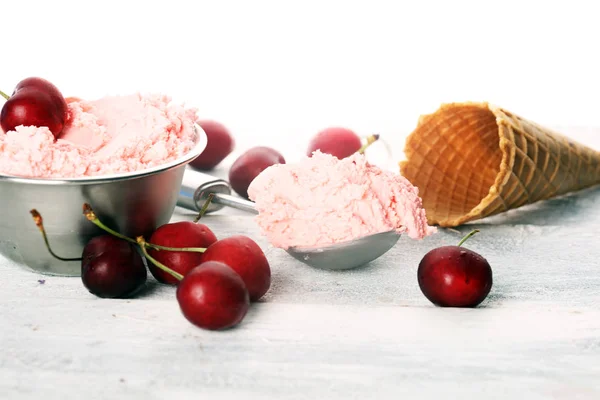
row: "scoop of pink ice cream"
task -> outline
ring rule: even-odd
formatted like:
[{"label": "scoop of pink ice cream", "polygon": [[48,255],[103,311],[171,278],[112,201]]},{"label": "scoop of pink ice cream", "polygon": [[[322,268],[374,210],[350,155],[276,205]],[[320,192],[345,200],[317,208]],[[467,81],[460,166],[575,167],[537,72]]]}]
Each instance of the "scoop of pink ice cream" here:
[{"label": "scoop of pink ice cream", "polygon": [[70,118],[58,140],[54,140],[49,130],[45,127],[21,126],[10,132],[0,132],[0,174],[44,178],[49,177],[68,178],[132,172],[160,165],[184,156],[195,146],[194,124],[197,119],[196,110],[173,104],[168,96],[135,94],[127,96],[112,96],[93,101],[71,99],[68,103]]},{"label": "scoop of pink ice cream", "polygon": [[341,160],[318,151],[296,164],[280,164],[269,167],[256,177],[248,189],[249,197],[254,201],[259,212],[256,220],[262,232],[274,246],[282,248],[321,246],[350,240],[367,235],[394,230],[400,233],[407,233],[410,238],[419,239],[435,232],[435,228],[428,225],[426,215],[416,187],[400,175],[383,170],[369,163],[363,155],[357,154]]}]

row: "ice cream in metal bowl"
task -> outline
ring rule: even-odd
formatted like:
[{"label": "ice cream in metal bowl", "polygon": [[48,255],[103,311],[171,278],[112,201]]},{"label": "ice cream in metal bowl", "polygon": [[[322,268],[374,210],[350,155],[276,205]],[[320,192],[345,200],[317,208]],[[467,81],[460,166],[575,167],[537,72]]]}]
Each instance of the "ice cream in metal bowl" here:
[{"label": "ice cream in metal bowl", "polygon": [[130,236],[151,234],[157,227],[169,221],[175,208],[186,165],[203,151],[207,142],[205,133],[196,125],[196,143],[194,148],[181,158],[150,169],[131,173],[67,179],[35,179],[0,175],[0,252],[5,256],[36,271],[48,274],[75,276],[80,275],[81,262],[65,262],[54,259],[46,249],[41,234],[33,222],[29,211],[35,208],[42,214],[50,243],[56,253],[69,257],[79,257],[85,245],[92,237],[103,233],[83,216],[82,207],[85,202],[91,204],[99,217],[110,227]]}]

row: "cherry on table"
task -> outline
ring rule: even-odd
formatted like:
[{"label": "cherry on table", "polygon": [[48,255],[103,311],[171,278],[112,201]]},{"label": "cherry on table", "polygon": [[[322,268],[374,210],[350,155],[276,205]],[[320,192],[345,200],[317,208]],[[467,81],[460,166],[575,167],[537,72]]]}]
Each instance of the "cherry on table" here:
[{"label": "cherry on table", "polygon": [[429,251],[420,262],[417,273],[419,286],[423,293],[433,304],[444,307],[474,307],[478,305],[486,298],[490,291],[493,283],[492,269],[487,260],[477,253],[461,246],[467,239],[479,230],[474,230],[462,239],[457,246],[443,246]]},{"label": "cherry on table", "polygon": [[329,154],[341,159],[345,158],[355,153],[361,149],[362,145],[360,137],[353,131],[347,128],[341,127],[329,127],[317,133],[311,140],[308,147],[307,154],[310,157],[314,151],[319,150],[323,153]]},{"label": "cherry on table", "polygon": [[210,120],[203,120],[196,123],[205,131],[207,138],[207,145],[203,152],[196,158],[190,162],[190,166],[196,169],[203,170],[211,170],[224,160],[233,150],[235,145],[235,141],[229,130],[222,124],[218,122]]},{"label": "cherry on table", "polygon": [[230,267],[220,262],[211,261],[205,262],[188,272],[178,285],[176,291],[176,297],[182,313],[187,320],[200,328],[212,330],[220,330],[230,328],[240,323],[248,311],[250,303],[248,291],[241,277]]},{"label": "cherry on table", "polygon": [[103,298],[119,298],[128,297],[135,293],[145,284],[147,277],[147,272],[141,256],[136,249],[135,245],[111,235],[103,235],[92,238],[85,246],[82,254],[81,271],[81,280],[90,293]]},{"label": "cherry on table", "polygon": [[[158,268],[171,275],[178,281],[176,296],[181,312],[188,321],[202,329],[220,330],[230,328],[240,323],[246,315],[250,305],[250,296],[244,280],[233,268],[221,262],[213,261],[206,261],[192,269],[184,276],[157,260],[149,254],[148,249],[156,245],[145,241],[144,236],[138,236],[134,239],[127,237],[107,226],[99,219],[89,204],[85,203],[82,211],[87,219],[110,234],[92,238],[85,247],[80,258],[82,265],[82,280],[89,291],[101,297],[119,297],[131,295],[145,282],[147,274],[141,257],[132,245],[137,244],[145,257]],[[61,257],[52,251],[44,228],[41,214],[33,208],[30,212],[43,237],[47,249],[53,257],[65,261],[73,261],[73,259]]]},{"label": "cherry on table", "polygon": [[[174,248],[206,248],[216,242],[217,238],[210,228],[203,224],[186,221],[180,221],[163,225],[156,229],[150,238],[149,242],[156,245]],[[191,270],[200,264],[202,260],[203,253],[199,252],[183,251],[157,250],[150,247],[148,252],[152,257],[176,272],[184,276]],[[149,269],[152,274],[159,282],[176,285],[180,282],[172,275],[159,268],[152,263],[148,263]]]},{"label": "cherry on table", "polygon": [[269,263],[264,253],[257,243],[247,236],[241,235],[235,235],[217,241],[207,248],[202,257],[202,262],[214,261],[223,263],[227,265],[240,275],[244,282],[248,290],[251,301],[257,301],[269,290],[271,282],[271,271]]},{"label": "cherry on table", "polygon": [[248,195],[247,191],[250,184],[262,171],[271,166],[277,164],[284,164],[286,159],[278,152],[270,147],[258,146],[250,149],[237,158],[232,165],[229,172],[229,181],[234,191],[241,196],[247,199]]},{"label": "cherry on table", "polygon": [[95,237],[88,241],[82,252],[81,257],[73,258],[59,256],[51,248],[44,226],[42,215],[35,209],[31,209],[30,213],[43,238],[45,246],[52,257],[64,262],[81,261],[81,279],[85,287],[94,295],[105,298],[115,298],[128,297],[132,295],[143,286],[147,278],[147,272],[142,258],[133,243],[127,241],[110,234]]}]

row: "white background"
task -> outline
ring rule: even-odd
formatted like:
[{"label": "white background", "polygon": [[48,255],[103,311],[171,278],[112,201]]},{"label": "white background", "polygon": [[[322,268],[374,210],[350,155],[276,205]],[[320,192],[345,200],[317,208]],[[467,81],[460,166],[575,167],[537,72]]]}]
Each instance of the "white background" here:
[{"label": "white background", "polygon": [[59,1],[2,1],[2,55],[0,87],[9,93],[18,81],[33,74],[52,80],[68,96],[94,98],[109,94],[127,94],[135,92],[163,92],[200,109],[201,117],[216,119],[228,125],[237,139],[237,151],[256,144],[305,149],[310,136],[328,125],[345,125],[364,135],[376,131],[389,138],[403,138],[415,125],[419,115],[434,111],[442,101],[487,100],[535,121],[550,126],[600,126],[599,77],[600,26],[597,7],[593,1],[298,1]]}]

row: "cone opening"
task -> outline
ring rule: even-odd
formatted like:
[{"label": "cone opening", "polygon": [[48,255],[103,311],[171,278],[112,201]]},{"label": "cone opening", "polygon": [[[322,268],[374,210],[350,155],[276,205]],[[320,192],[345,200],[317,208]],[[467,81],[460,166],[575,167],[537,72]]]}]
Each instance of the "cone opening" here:
[{"label": "cone opening", "polygon": [[443,106],[435,113],[421,118],[417,127],[407,139],[405,149],[406,160],[401,165],[402,174],[418,188],[430,223],[445,226],[457,225],[465,216],[475,209],[488,194],[498,175],[503,156],[496,117],[486,104],[448,104]]}]

